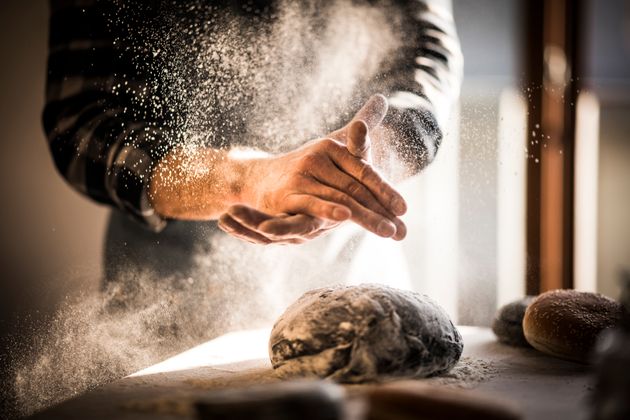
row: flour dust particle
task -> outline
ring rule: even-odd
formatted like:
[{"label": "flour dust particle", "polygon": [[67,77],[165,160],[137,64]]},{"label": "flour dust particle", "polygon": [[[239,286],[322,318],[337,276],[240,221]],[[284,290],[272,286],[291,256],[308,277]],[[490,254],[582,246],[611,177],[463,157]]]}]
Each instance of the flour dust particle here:
[{"label": "flour dust particle", "polygon": [[[138,75],[117,74],[111,92],[129,105],[117,115],[122,119],[148,122],[157,152],[182,147],[191,157],[201,148],[253,147],[269,152],[286,151],[343,125],[373,92],[405,33],[399,27],[403,16],[388,2],[336,1],[280,1],[259,10],[249,4],[216,6],[202,2],[155,1],[151,3],[114,1],[105,19],[114,36],[115,48],[134,65]],[[286,288],[272,278],[261,277],[261,273],[273,273],[275,258],[287,256],[284,250],[261,251],[226,236],[210,235],[211,247],[194,250],[196,261],[192,277],[159,279],[129,266],[126,281],[105,285],[102,292],[65,304],[34,338],[29,352],[14,351],[12,391],[21,414],[32,413],[140,369],[229,330],[239,328],[252,328],[272,321],[289,302],[306,289],[318,286],[310,276],[294,275],[305,284],[291,284]]]}]

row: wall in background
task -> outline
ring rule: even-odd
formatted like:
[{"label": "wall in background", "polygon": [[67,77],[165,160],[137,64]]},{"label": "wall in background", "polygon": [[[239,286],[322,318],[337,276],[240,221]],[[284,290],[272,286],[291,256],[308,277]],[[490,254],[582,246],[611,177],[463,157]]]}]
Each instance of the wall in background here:
[{"label": "wall in background", "polygon": [[623,270],[630,272],[630,121],[628,117],[630,113],[630,101],[624,104],[607,104],[603,97],[600,115],[600,145],[598,219],[597,289],[602,293],[618,299],[620,292],[619,280]]},{"label": "wall in background", "polygon": [[102,242],[107,214],[106,210],[81,197],[70,188],[56,172],[50,157],[41,125],[41,113],[44,101],[48,28],[48,6],[45,0],[29,1],[0,1],[0,55],[2,62],[0,69],[0,198],[0,270],[0,333],[2,347],[14,339],[23,340],[30,327],[52,312],[66,296],[85,290],[94,290],[99,284]]},{"label": "wall in background", "polygon": [[585,57],[586,85],[597,95],[600,105],[599,162],[597,260],[597,287],[599,291],[616,299],[620,293],[619,282],[622,270],[630,271],[630,123],[630,111],[630,0],[588,0],[587,5],[587,24],[588,36],[586,40],[587,53]]},{"label": "wall in background", "polygon": [[[522,22],[519,14],[521,7],[519,0],[498,1],[494,0],[453,0],[453,11],[465,61],[464,70],[465,74],[460,101],[461,116],[458,130],[459,136],[458,193],[459,203],[458,216],[459,234],[458,279],[458,322],[469,325],[489,325],[497,306],[498,253],[497,245],[497,233],[498,225],[497,212],[498,162],[497,147],[499,139],[499,104],[502,91],[518,88],[520,84],[519,57],[522,52],[521,39]],[[507,141],[518,141],[523,138],[520,134]],[[517,275],[511,281],[521,282]]]}]

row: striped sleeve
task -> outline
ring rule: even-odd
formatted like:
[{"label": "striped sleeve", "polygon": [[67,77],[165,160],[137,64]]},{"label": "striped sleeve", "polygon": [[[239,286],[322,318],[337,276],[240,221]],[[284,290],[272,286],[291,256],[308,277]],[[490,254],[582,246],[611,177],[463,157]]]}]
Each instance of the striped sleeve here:
[{"label": "striped sleeve", "polygon": [[436,156],[452,108],[458,97],[463,73],[463,59],[451,11],[450,0],[412,0],[401,3],[406,23],[404,29],[406,37],[391,66],[387,68],[382,77],[383,90],[387,93],[390,105],[390,111],[383,123],[394,130],[398,139],[394,145],[397,149],[398,155],[417,171],[429,164]]},{"label": "striped sleeve", "polygon": [[112,4],[97,0],[50,0],[50,24],[46,103],[43,115],[43,123],[52,157],[59,172],[73,188],[94,200],[120,209],[151,229],[157,231],[163,228],[166,222],[152,209],[148,195],[148,187],[153,166],[169,149],[163,122],[149,111],[139,105],[146,90],[146,78],[139,74],[131,60],[126,59],[117,46],[106,17]]}]

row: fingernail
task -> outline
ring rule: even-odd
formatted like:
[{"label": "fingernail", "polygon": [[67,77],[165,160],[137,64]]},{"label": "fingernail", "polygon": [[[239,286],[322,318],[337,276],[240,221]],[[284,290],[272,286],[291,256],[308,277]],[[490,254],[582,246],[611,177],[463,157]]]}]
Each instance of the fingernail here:
[{"label": "fingernail", "polygon": [[406,212],[407,208],[406,203],[402,200],[398,198],[395,198],[392,203],[393,207],[393,209],[396,215],[402,215]]},{"label": "fingernail", "polygon": [[334,219],[339,221],[348,219],[351,215],[349,211],[346,209],[337,207],[333,210],[332,215]]},{"label": "fingernail", "polygon": [[362,137],[366,136],[368,131],[368,127],[365,121],[361,120],[358,120],[353,123],[353,128],[354,132],[357,136]]},{"label": "fingernail", "polygon": [[395,225],[391,222],[387,220],[383,220],[378,224],[377,229],[377,233],[379,236],[386,237],[390,237],[395,234],[396,230],[396,229]]},{"label": "fingernail", "polygon": [[398,241],[402,240],[406,237],[407,231],[406,225],[402,224],[398,226],[397,227],[396,232],[394,236],[393,235],[393,239]]}]

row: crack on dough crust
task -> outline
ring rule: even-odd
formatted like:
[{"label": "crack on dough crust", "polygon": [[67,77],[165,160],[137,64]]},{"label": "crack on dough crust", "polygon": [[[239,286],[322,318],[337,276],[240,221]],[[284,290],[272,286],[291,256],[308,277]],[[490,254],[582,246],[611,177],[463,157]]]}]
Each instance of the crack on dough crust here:
[{"label": "crack on dough crust", "polygon": [[318,289],[307,292],[286,310],[273,327],[269,344],[269,351],[272,365],[289,375],[317,376],[348,383],[357,383],[382,379],[386,377],[425,377],[442,373],[451,369],[458,361],[464,347],[461,336],[444,310],[426,295],[375,284],[364,284],[357,286],[340,286]]}]

